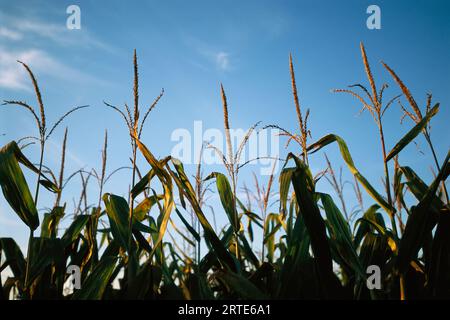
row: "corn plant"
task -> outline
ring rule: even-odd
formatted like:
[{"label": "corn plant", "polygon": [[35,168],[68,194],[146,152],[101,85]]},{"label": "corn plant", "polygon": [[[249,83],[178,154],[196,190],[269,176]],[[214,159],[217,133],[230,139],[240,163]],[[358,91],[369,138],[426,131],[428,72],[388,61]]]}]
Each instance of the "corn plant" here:
[{"label": "corn plant", "polygon": [[[159,158],[146,146],[141,134],[147,118],[163,95],[163,91],[140,116],[137,54],[133,56],[133,110],[125,104],[124,110],[105,102],[107,106],[118,112],[126,123],[131,143],[131,164],[107,173],[108,137],[105,131],[100,170],[79,170],[65,178],[64,168],[68,131],[64,135],[61,162],[58,175],[45,165],[45,142],[63,118],[47,133],[43,103],[36,79],[28,66],[24,65],[34,84],[41,117],[28,104],[18,101],[5,101],[10,105],[22,106],[31,112],[38,123],[40,148],[39,165],[35,166],[25,154],[26,144],[20,146],[21,141],[12,141],[0,149],[0,182],[4,198],[31,232],[26,256],[13,238],[0,238],[0,298],[7,299],[249,299],[393,299],[450,298],[449,202],[445,183],[450,172],[449,154],[440,162],[430,138],[430,120],[439,112],[439,103],[432,107],[430,96],[423,114],[408,89],[391,68],[383,64],[398,85],[413,111],[409,111],[401,104],[403,112],[414,121],[414,126],[391,149],[386,145],[382,121],[386,111],[400,96],[383,103],[384,84],[378,92],[364,47],[361,43],[361,53],[370,88],[358,84],[336,91],[352,94],[373,117],[379,133],[384,172],[385,190],[380,193],[357,168],[346,142],[336,134],[329,134],[313,142],[308,125],[309,110],[303,115],[299,101],[292,56],[289,61],[293,99],[300,132],[296,134],[275,125],[287,139],[286,145],[295,140],[297,146],[282,160],[282,169],[277,178],[273,170],[266,186],[262,186],[255,175],[255,188],[243,187],[248,201],[239,197],[239,172],[243,167],[239,160],[243,149],[256,125],[251,127],[237,149],[231,144],[228,100],[224,88],[220,86],[227,151],[216,150],[223,160],[225,173],[213,172],[205,176],[200,163],[194,178],[190,178],[181,161],[170,156]],[[344,183],[336,175],[327,157],[327,167],[314,174],[310,168],[314,153],[336,142],[342,159],[355,180],[353,186],[359,210],[350,210],[342,193]],[[427,184],[411,167],[401,165],[401,153],[421,132],[429,144],[436,171],[433,181]],[[123,169],[131,169],[130,186],[127,198],[108,192],[107,182],[112,175]],[[229,220],[220,230],[208,220],[205,210],[209,208],[207,193],[217,189],[223,211],[213,213],[224,215]],[[37,210],[39,185],[54,193],[55,200],[40,223]],[[77,175],[81,180],[80,196],[71,213],[63,189]],[[369,288],[367,269],[374,264],[381,269],[381,287]],[[64,291],[70,278],[67,270],[71,266],[79,267],[81,287]],[[336,191],[342,212],[329,194],[320,191],[320,181],[325,176]],[[37,183],[34,198],[24,174],[25,168],[37,174]],[[99,194],[90,195],[90,178],[98,182]],[[369,206],[363,205],[361,185],[373,201]],[[61,227],[61,221],[69,216],[73,219],[64,231]],[[194,250],[189,250],[172,235],[173,231]],[[136,161],[141,155],[148,165],[138,167]],[[254,243],[256,231],[262,234],[262,243]],[[408,205],[410,195],[416,199],[414,205]],[[33,235],[40,226],[39,238]],[[407,217],[406,223],[402,219],[402,211]],[[355,88],[362,89],[362,95],[356,92]]]}]

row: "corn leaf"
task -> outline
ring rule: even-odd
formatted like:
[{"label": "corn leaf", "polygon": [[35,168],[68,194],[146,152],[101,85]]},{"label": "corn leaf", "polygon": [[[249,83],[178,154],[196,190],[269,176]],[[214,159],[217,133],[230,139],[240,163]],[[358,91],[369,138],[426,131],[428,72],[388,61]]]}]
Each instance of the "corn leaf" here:
[{"label": "corn leaf", "polygon": [[430,209],[431,205],[436,193],[438,187],[442,180],[445,176],[449,169],[449,162],[450,152],[448,152],[443,165],[437,176],[429,187],[423,198],[417,205],[412,207],[410,216],[408,218],[404,233],[400,241],[397,264],[400,272],[405,272],[411,260],[415,259],[426,234],[427,234],[433,229],[437,222],[438,217],[434,211]]},{"label": "corn leaf", "polygon": [[233,258],[226,248],[224,243],[219,239],[214,230],[208,221],[201,208],[197,200],[195,195],[194,190],[187,177],[182,166],[179,165],[179,161],[175,159],[172,159],[172,163],[173,163],[177,172],[175,172],[169,168],[169,172],[174,179],[178,181],[177,185],[179,185],[183,188],[181,190],[190,203],[204,231],[205,238],[211,245],[220,262],[227,267],[232,270],[236,270],[235,262]]},{"label": "corn leaf", "polygon": [[73,221],[69,227],[65,232],[61,239],[64,247],[68,246],[77,239],[80,233],[84,227],[85,227],[89,220],[90,216],[88,215],[78,215]]},{"label": "corn leaf", "polygon": [[117,257],[110,256],[106,256],[102,258],[93,271],[86,279],[82,284],[81,289],[75,292],[72,297],[73,300],[99,300],[102,298],[106,288],[110,284],[113,273],[116,267]]},{"label": "corn leaf", "polygon": [[175,210],[175,211],[180,219],[195,239],[196,241],[200,241],[200,236],[196,230],[192,227],[182,215],[176,207]]},{"label": "corn leaf", "polygon": [[325,224],[321,216],[320,211],[314,199],[315,191],[314,181],[308,167],[299,159],[294,155],[291,152],[286,159],[293,158],[296,164],[296,169],[292,175],[292,182],[295,192],[296,199],[300,209],[300,216],[303,218],[310,237],[312,250],[314,255],[324,298],[330,298],[336,295],[336,285],[335,278],[333,273],[331,253],[326,234],[326,229]]},{"label": "corn leaf", "polygon": [[129,209],[127,201],[123,198],[112,194],[107,193],[102,197],[106,207],[106,211],[109,219],[111,229],[114,239],[116,239],[121,246],[128,251],[129,247],[128,241],[130,234],[128,215],[129,215]]},{"label": "corn leaf", "polygon": [[170,175],[164,168],[165,163],[167,163],[168,159],[161,162],[157,160],[146,146],[138,139],[135,139],[139,149],[144,156],[147,161],[151,166],[161,183],[164,189],[164,203],[161,215],[162,219],[159,225],[159,231],[157,240],[154,245],[153,250],[150,255],[150,259],[153,256],[162,240],[164,236],[169,221],[170,215],[174,206],[174,201],[172,191],[172,180]]},{"label": "corn leaf", "polygon": [[22,253],[19,247],[13,238],[0,238],[0,252],[4,252],[4,261],[2,261],[5,265],[9,266],[14,276],[19,279],[25,275],[26,262]]},{"label": "corn leaf", "polygon": [[439,110],[439,103],[437,103],[426,115],[422,120],[418,123],[399,141],[388,154],[386,158],[386,162],[393,158],[405,147],[419,135],[423,130],[426,126],[433,116],[437,114]]},{"label": "corn leaf", "polygon": [[231,289],[237,292],[241,296],[245,299],[256,300],[263,300],[268,299],[268,296],[247,279],[241,275],[230,271],[225,272],[220,272],[215,276],[220,279]]},{"label": "corn leaf", "polygon": [[354,245],[350,228],[347,222],[340,211],[334,203],[330,195],[322,193],[319,194],[326,214],[332,243],[336,246],[338,252],[341,257],[361,278],[365,278],[365,271],[362,267]]},{"label": "corn leaf", "polygon": [[65,205],[64,207],[56,206],[55,206],[50,213],[46,213],[44,214],[44,218],[41,225],[41,237],[51,238],[55,238],[57,234],[59,222],[60,220],[64,215]]},{"label": "corn leaf", "polygon": [[224,208],[230,222],[236,232],[238,232],[240,228],[239,217],[238,219],[238,214],[234,205],[234,198],[232,190],[230,185],[226,176],[218,172],[212,172],[205,180],[210,179],[214,177],[216,180],[216,184],[217,188],[223,208]]},{"label": "corn leaf", "polygon": [[330,143],[337,142],[340,150],[341,155],[351,172],[366,190],[382,208],[386,210],[386,212],[395,212],[395,208],[389,205],[383,197],[378,193],[361,173],[356,168],[347,146],[344,140],[340,137],[336,135],[332,134],[328,134],[314,143],[308,146],[307,150],[311,153],[316,152]]},{"label": "corn leaf", "polygon": [[18,161],[17,155],[18,145],[13,141],[0,149],[0,182],[4,196],[11,207],[19,217],[31,230],[35,230],[39,225],[39,219],[36,207],[28,186]]}]

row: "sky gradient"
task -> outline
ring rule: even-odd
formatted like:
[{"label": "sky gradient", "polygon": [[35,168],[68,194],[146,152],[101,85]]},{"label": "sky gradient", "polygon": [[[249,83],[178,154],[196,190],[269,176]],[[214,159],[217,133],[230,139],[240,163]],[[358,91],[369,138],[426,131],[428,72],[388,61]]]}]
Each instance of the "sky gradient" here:
[{"label": "sky gradient", "polygon": [[[223,128],[222,110],[219,87],[222,82],[228,95],[231,127],[247,129],[259,120],[262,126],[274,123],[295,133],[298,127],[291,90],[288,61],[289,53],[293,55],[301,107],[311,109],[309,126],[313,142],[328,133],[335,133],[346,141],[357,167],[381,193],[383,169],[381,151],[376,127],[368,113],[357,116],[361,104],[350,96],[332,93],[331,89],[358,83],[367,84],[359,48],[360,41],[364,42],[373,73],[379,88],[385,82],[390,85],[385,94],[390,98],[401,92],[381,64],[381,60],[390,65],[408,86],[420,106],[425,107],[426,93],[432,92],[434,102],[441,102],[440,112],[432,121],[432,138],[441,162],[449,148],[450,134],[448,129],[450,96],[450,25],[448,1],[352,1],[126,1],[0,1],[0,100],[23,100],[36,105],[30,80],[16,60],[27,62],[37,77],[42,92],[48,119],[52,123],[73,106],[91,105],[67,119],[51,138],[44,162],[54,170],[58,169],[64,126],[69,126],[67,166],[68,174],[82,167],[100,169],[104,131],[108,129],[109,141],[107,172],[129,164],[128,159],[131,153],[127,131],[119,115],[104,106],[103,100],[122,107],[125,102],[132,106],[132,57],[134,47],[138,52],[140,80],[140,99],[142,107],[149,105],[164,87],[165,94],[150,116],[141,138],[157,157],[167,156],[175,144],[170,138],[173,131],[178,128],[193,130],[194,121],[202,120],[204,128]],[[25,136],[37,134],[33,120],[25,111],[2,107],[0,111],[0,145]],[[411,166],[428,182],[433,178],[429,168],[433,163],[424,140],[418,137],[418,148],[413,145],[408,146],[399,158],[401,164]],[[26,226],[15,216],[1,195],[0,200],[0,237],[16,236],[23,248],[27,235]],[[401,112],[398,104],[394,104],[384,118],[387,149],[391,148],[412,126],[410,119],[399,125]],[[110,180],[104,191],[126,195],[130,181],[130,171],[123,171]],[[66,7],[75,3],[81,7],[81,30],[67,30],[66,25]],[[366,26],[366,7],[375,3],[381,7],[381,30],[369,30]],[[311,170],[316,174],[325,168],[323,151],[311,156]],[[69,186],[63,198],[71,207],[73,198],[78,196],[79,180],[75,179]],[[344,164],[335,145],[325,149],[336,168]],[[253,185],[251,171],[257,171],[257,166],[249,166],[241,173],[240,182]],[[38,162],[38,147],[30,146],[24,152],[34,162]],[[345,197],[351,205],[356,203],[352,189],[347,187]],[[51,196],[43,191],[41,208],[50,203]],[[224,168],[208,165],[204,170],[206,174]],[[319,191],[332,192],[328,184],[321,181]],[[282,159],[289,151],[300,152],[296,148],[280,149]],[[96,202],[96,187],[93,183],[91,201]],[[364,195],[366,209],[374,202]],[[148,170],[144,159],[140,158],[139,165]],[[352,178],[344,166],[345,179]],[[225,215],[220,211],[220,222],[225,222]],[[194,173],[194,166],[187,166],[190,173]],[[287,140],[281,139],[281,148]]]}]

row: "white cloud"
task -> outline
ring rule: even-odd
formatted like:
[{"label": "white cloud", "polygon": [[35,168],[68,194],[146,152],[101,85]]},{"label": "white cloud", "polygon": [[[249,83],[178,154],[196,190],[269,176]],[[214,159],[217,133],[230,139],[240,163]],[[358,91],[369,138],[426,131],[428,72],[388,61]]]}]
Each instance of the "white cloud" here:
[{"label": "white cloud", "polygon": [[23,67],[16,61],[18,60],[27,64],[32,68],[33,72],[43,74],[73,82],[95,83],[105,85],[106,82],[84,73],[74,68],[65,65],[52,57],[44,51],[36,49],[32,49],[18,50],[14,51],[0,47],[0,87],[17,90],[31,90],[29,79]]},{"label": "white cloud", "polygon": [[24,21],[14,21],[13,23],[18,30],[26,34],[34,34],[43,38],[49,39],[63,46],[70,46],[72,45],[88,47],[96,47],[113,52],[114,50],[108,45],[98,40],[89,33],[86,28],[79,30],[70,30],[63,24],[54,24],[30,20]]},{"label": "white cloud", "polygon": [[[59,158],[61,154],[62,150],[62,144],[59,142],[51,138],[48,141],[46,152],[49,153],[51,159],[55,159],[56,163],[54,164],[59,164]],[[66,148],[66,161],[69,160],[74,167],[82,168],[86,168],[87,167],[87,163],[83,160],[69,148]]]},{"label": "white cloud", "polygon": [[99,48],[113,53],[116,51],[113,47],[99,40],[90,33],[87,28],[83,28],[80,30],[70,30],[67,28],[65,23],[55,24],[41,21],[34,18],[30,19],[26,19],[8,16],[0,12],[0,19],[3,25],[0,29],[0,38],[3,37],[12,40],[24,40],[40,38],[51,40],[61,46],[78,46]]},{"label": "white cloud", "polygon": [[37,52],[32,50],[15,53],[4,50],[0,47],[0,87],[12,89],[24,90],[28,90],[24,71],[20,69],[18,64],[15,60],[33,60],[33,56],[37,56]]},{"label": "white cloud", "polygon": [[203,56],[211,63],[215,66],[215,68],[221,71],[227,71],[231,70],[232,66],[230,56],[230,54],[224,51],[217,51],[207,48],[209,49],[200,49],[199,47],[198,52]]},{"label": "white cloud", "polygon": [[18,41],[16,40],[21,40],[23,37],[22,33],[21,33],[5,27],[0,27],[0,37],[9,38],[7,39]]},{"label": "white cloud", "polygon": [[216,53],[216,64],[219,69],[224,71],[229,70],[230,65],[229,54],[221,51],[221,52]]},{"label": "white cloud", "polygon": [[224,51],[220,50],[214,50],[210,48],[197,48],[198,52],[207,59],[210,63],[214,64],[215,68],[221,71],[227,71],[231,70],[232,66],[230,56],[230,54]]},{"label": "white cloud", "polygon": [[86,29],[78,30],[69,30],[64,23],[58,24],[41,21],[35,18],[29,19],[25,19],[6,15],[0,12],[0,20],[2,25],[0,27],[0,45],[0,87],[8,89],[32,91],[29,78],[24,69],[16,60],[26,62],[32,69],[34,73],[49,75],[58,79],[62,79],[73,82],[79,82],[101,84],[105,85],[107,82],[84,73],[78,69],[67,66],[51,56],[48,52],[41,49],[43,44],[47,44],[49,40],[56,43],[60,46],[92,47],[106,50],[110,52],[115,52],[115,49],[93,37]]},{"label": "white cloud", "polygon": [[[211,69],[211,65],[212,66],[221,71],[230,71],[233,67],[232,63],[231,54],[221,48],[215,47],[209,44],[189,35],[183,34],[182,38],[185,44],[192,49],[203,58],[204,61],[191,61],[189,62],[203,69]],[[210,66],[205,66],[207,62]]]}]

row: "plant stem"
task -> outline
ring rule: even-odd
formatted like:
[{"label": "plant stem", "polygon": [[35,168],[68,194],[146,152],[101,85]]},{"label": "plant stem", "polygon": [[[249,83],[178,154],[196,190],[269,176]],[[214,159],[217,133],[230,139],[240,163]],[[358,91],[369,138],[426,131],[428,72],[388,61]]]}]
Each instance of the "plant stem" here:
[{"label": "plant stem", "polygon": [[[29,238],[28,240],[27,257],[26,271],[25,278],[24,287],[24,291],[25,295],[28,295],[28,285],[30,269],[31,259],[31,248],[34,231],[30,229]],[[30,300],[31,298],[31,293],[29,296]]]},{"label": "plant stem", "polygon": [[[433,145],[431,141],[431,138],[428,132],[426,130],[424,134],[427,142],[428,143],[431,150],[436,167],[438,172],[440,171],[440,168],[436,153],[435,152]],[[447,190],[444,181],[442,181],[442,188],[443,188],[447,203],[449,203],[449,198]]]},{"label": "plant stem", "polygon": [[[31,261],[31,256],[32,250],[31,246],[33,238],[34,232],[35,231],[30,229],[30,233],[28,243],[27,254],[27,258],[26,271],[25,276],[24,291],[28,292],[28,285]],[[40,183],[39,182],[41,177],[41,173],[43,162],[43,158],[44,152],[45,142],[44,138],[41,138],[41,146],[40,157],[39,168],[35,193],[34,202],[34,203],[37,208],[37,202],[38,200]],[[30,294],[30,298],[31,300],[31,296]]]},{"label": "plant stem", "polygon": [[405,280],[404,275],[400,275],[400,300],[406,300],[405,289]]},{"label": "plant stem", "polygon": [[261,259],[261,263],[265,262],[264,261],[265,251],[265,243],[264,245],[265,233],[266,215],[267,214],[263,213],[263,233],[262,246]]},{"label": "plant stem", "polygon": [[[199,266],[201,259],[201,238],[200,236],[197,242],[196,252],[197,266]],[[193,226],[195,226],[195,220],[196,222],[196,227],[198,235],[202,234],[201,233],[201,228],[198,218],[196,221],[194,218]]]},{"label": "plant stem", "polygon": [[236,257],[238,261],[240,261],[239,250],[239,241],[238,239],[239,235],[238,235],[240,227],[240,222],[237,209],[237,204],[236,189],[236,185],[237,183],[235,174],[234,170],[234,166],[231,171],[232,171],[233,197],[233,204],[237,219],[236,224],[237,222],[235,233],[235,239]]},{"label": "plant stem", "polygon": [[43,163],[44,149],[45,145],[45,141],[42,141],[41,143],[41,147],[40,158],[38,175],[36,187],[35,196],[34,200],[36,207],[37,205],[38,197],[39,193],[39,189],[40,185],[39,181],[41,177],[41,172]]},{"label": "plant stem", "polygon": [[[132,222],[133,218],[134,202],[134,197],[131,191],[130,193],[130,198],[129,225],[129,233],[128,246],[129,250],[128,257],[129,261],[128,262],[128,281],[130,281],[134,276],[133,268],[130,268],[131,256],[132,248],[131,250],[132,240]],[[135,141],[133,140],[132,144],[133,150],[133,161],[132,180],[131,189],[133,189],[135,184],[136,166],[137,145]]]},{"label": "plant stem", "polygon": [[[392,208],[393,205],[392,200],[390,188],[390,180],[389,175],[388,164],[386,160],[386,150],[385,145],[383,128],[381,120],[381,116],[379,114],[378,119],[378,124],[382,149],[384,167],[386,186],[387,198],[389,206]],[[395,219],[395,215],[391,208],[391,210],[387,213],[391,216],[390,217],[393,231],[396,236],[398,236],[398,234]]]},{"label": "plant stem", "polygon": [[197,251],[196,249],[197,253],[196,251],[197,255],[197,267],[200,263],[201,255],[200,251],[200,247],[201,243],[200,242],[201,240],[199,239],[197,243]]},{"label": "plant stem", "polygon": [[[390,183],[388,165],[386,159],[386,151],[384,137],[383,128],[381,120],[381,116],[382,115],[378,114],[378,123],[382,148],[383,156],[384,168],[386,180],[386,190],[388,199],[388,203],[392,209],[393,207],[392,199],[390,189]],[[398,238],[398,233],[395,220],[395,214],[391,208],[389,212],[393,231],[395,236]],[[400,297],[401,301],[406,299],[405,293],[404,280],[404,275],[400,274]]]}]

